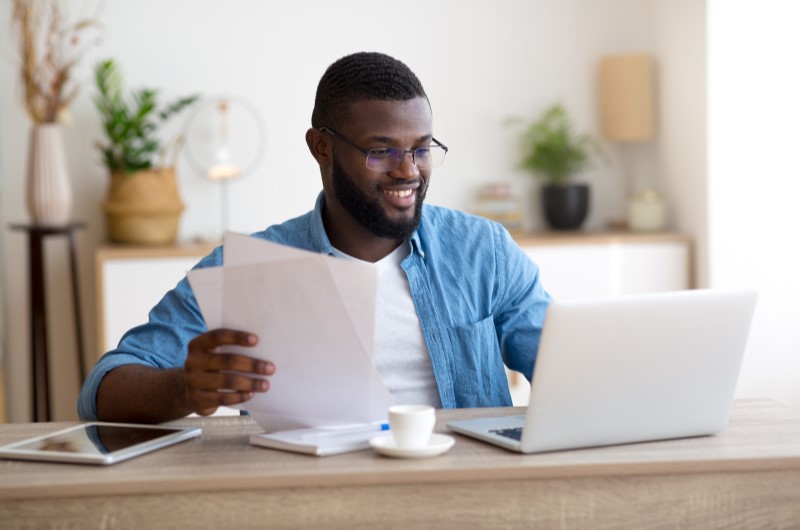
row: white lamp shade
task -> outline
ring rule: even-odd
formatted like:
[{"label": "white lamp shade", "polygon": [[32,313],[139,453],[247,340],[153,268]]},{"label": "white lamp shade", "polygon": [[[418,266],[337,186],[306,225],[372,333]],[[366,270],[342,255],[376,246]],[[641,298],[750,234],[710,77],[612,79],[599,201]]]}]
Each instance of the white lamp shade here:
[{"label": "white lamp shade", "polygon": [[606,139],[617,142],[631,142],[651,140],[655,135],[654,119],[654,70],[652,57],[645,54],[605,56],[600,60],[599,73],[600,106],[603,135]]}]

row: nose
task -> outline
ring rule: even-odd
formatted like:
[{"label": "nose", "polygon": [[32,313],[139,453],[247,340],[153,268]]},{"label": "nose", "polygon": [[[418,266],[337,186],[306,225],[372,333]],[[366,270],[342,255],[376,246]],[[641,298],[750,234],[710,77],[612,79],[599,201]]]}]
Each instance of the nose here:
[{"label": "nose", "polygon": [[417,178],[420,174],[419,170],[415,162],[413,152],[406,152],[404,157],[399,166],[392,172],[396,178],[411,179]]}]

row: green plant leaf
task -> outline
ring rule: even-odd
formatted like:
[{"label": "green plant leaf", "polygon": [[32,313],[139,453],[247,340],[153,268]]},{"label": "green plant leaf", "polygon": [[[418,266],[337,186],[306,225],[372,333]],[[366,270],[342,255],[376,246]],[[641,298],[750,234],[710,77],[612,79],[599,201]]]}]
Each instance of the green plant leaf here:
[{"label": "green plant leaf", "polygon": [[[567,111],[560,103],[549,106],[534,122],[527,124],[520,137],[520,151],[521,155],[519,166],[543,178],[551,185],[565,185],[572,177],[586,168],[591,164],[594,155],[599,153],[599,147],[591,136],[583,133],[579,134],[575,132]],[[520,123],[519,119],[509,119],[508,124]]]},{"label": "green plant leaf", "polygon": [[101,152],[103,161],[109,169],[130,172],[153,167],[155,159],[161,148],[161,143],[158,137],[159,125],[180,112],[198,99],[200,95],[194,95],[178,99],[158,111],[158,90],[143,88],[132,91],[127,99],[123,94],[121,73],[117,65],[111,58],[96,64],[94,70],[95,83],[98,93],[93,99],[102,121],[102,127],[106,137],[106,143],[100,143],[97,147]]}]

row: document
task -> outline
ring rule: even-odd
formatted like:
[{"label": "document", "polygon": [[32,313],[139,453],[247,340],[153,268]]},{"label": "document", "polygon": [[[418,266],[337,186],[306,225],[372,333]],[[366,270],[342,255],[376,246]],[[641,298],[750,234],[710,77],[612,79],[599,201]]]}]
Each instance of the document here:
[{"label": "document", "polygon": [[284,246],[252,237],[227,232],[224,241],[223,266],[190,271],[188,277],[208,328],[225,327],[250,331],[260,336],[256,347],[226,349],[273,362],[277,368],[275,374],[269,377],[270,390],[237,407],[248,411],[267,432],[290,429],[383,421],[393,400],[372,363],[377,272],[373,264],[346,260]]}]

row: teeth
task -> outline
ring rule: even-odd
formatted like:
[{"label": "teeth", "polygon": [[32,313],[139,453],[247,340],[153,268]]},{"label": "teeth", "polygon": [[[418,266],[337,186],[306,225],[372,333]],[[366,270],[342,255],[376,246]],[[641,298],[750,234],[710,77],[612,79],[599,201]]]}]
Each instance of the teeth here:
[{"label": "teeth", "polygon": [[401,198],[404,198],[410,196],[413,192],[413,190],[409,190],[391,191],[384,190],[384,193],[390,195]]}]

